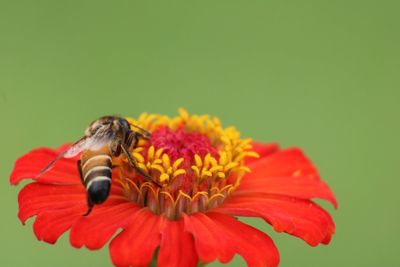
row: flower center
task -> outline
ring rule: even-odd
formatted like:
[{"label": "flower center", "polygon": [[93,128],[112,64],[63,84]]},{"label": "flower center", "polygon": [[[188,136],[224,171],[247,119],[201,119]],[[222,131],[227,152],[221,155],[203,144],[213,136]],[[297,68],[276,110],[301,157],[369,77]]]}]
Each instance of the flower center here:
[{"label": "flower center", "polygon": [[201,157],[205,157],[209,153],[213,156],[217,156],[217,150],[211,143],[208,137],[203,134],[195,132],[187,132],[183,127],[179,128],[175,131],[166,127],[162,127],[153,133],[151,138],[149,144],[154,146],[157,150],[158,149],[162,148],[165,153],[174,161],[182,157],[186,160],[193,159],[196,154]]},{"label": "flower center", "polygon": [[227,196],[231,194],[239,184],[243,174],[250,171],[244,164],[244,157],[258,157],[257,153],[251,150],[251,139],[240,139],[240,134],[233,127],[227,128],[222,128],[218,119],[206,115],[200,116],[194,115],[190,116],[185,110],[181,109],[178,116],[172,118],[155,114],[143,114],[136,120],[128,119],[129,122],[145,128],[151,132],[152,136],[150,140],[140,140],[132,155],[136,160],[138,167],[150,175],[153,179],[163,186],[160,188],[136,174],[125,159],[121,159],[117,171],[116,181],[122,185],[126,197],[157,214],[163,214],[173,220],[180,218],[184,213],[189,214],[197,212],[204,212],[221,204]]}]

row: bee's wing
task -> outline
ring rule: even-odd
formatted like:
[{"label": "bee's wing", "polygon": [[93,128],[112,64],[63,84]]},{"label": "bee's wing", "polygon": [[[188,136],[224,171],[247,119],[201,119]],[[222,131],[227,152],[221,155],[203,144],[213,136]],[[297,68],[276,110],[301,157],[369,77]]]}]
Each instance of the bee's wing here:
[{"label": "bee's wing", "polygon": [[38,177],[50,169],[61,157],[70,158],[74,157],[80,153],[84,150],[97,150],[105,146],[110,144],[115,137],[113,132],[109,126],[101,129],[97,130],[97,132],[91,136],[85,136],[80,139],[74,143],[67,149],[61,153],[44,168],[37,176]]},{"label": "bee's wing", "polygon": [[69,158],[73,157],[82,151],[84,146],[88,139],[86,136],[84,137],[83,137],[74,143],[68,148],[62,152],[45,167],[43,168],[37,176],[38,177],[49,170],[54,164],[56,162],[61,158],[63,157],[67,157]]},{"label": "bee's wing", "polygon": [[56,159],[59,159],[63,157],[67,158],[71,158],[74,157],[84,150],[90,140],[90,138],[86,137],[83,138],[73,144],[67,149],[60,154],[58,155]]},{"label": "bee's wing", "polygon": [[98,150],[111,143],[114,138],[114,134],[111,132],[105,132],[101,133],[98,133],[91,137],[85,142],[75,149],[71,150],[71,152],[66,154],[64,157],[73,157],[80,153],[81,151],[86,150],[90,150],[94,151]]},{"label": "bee's wing", "polygon": [[112,134],[106,133],[107,134],[96,134],[90,137],[85,136],[80,139],[74,143],[68,148],[62,152],[45,167],[42,170],[36,177],[39,177],[46,172],[51,169],[56,162],[60,159],[64,157],[65,158],[72,158],[76,156],[84,150],[90,149],[91,150],[97,150],[111,143],[113,137]]},{"label": "bee's wing", "polygon": [[76,156],[84,150],[92,150],[94,151],[99,149],[111,143],[112,139],[113,139],[113,135],[108,133],[104,133],[100,134],[96,134],[90,137],[85,137],[76,142],[72,145],[65,151],[59,155],[59,157],[72,158]]}]

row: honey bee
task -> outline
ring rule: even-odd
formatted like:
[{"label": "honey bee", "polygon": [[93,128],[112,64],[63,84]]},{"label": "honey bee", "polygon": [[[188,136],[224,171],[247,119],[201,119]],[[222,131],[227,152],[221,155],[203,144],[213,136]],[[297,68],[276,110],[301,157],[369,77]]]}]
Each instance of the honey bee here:
[{"label": "honey bee", "polygon": [[[39,176],[46,172],[53,166],[55,162],[61,158],[71,158],[76,156],[81,153],[80,161],[78,160],[77,165],[81,180],[87,191],[87,195],[88,209],[84,216],[89,215],[94,205],[103,203],[107,198],[110,192],[112,175],[112,161],[114,157],[122,156],[126,158],[131,166],[143,177],[160,187],[161,185],[152,179],[150,175],[141,170],[137,165],[135,158],[130,153],[137,145],[139,138],[148,139],[151,137],[151,133],[136,125],[130,124],[126,119],[115,116],[104,116],[90,123],[85,132],[85,134],[82,138],[75,142],[67,149],[61,153],[42,170],[38,175]],[[131,126],[136,129],[132,131]]]}]

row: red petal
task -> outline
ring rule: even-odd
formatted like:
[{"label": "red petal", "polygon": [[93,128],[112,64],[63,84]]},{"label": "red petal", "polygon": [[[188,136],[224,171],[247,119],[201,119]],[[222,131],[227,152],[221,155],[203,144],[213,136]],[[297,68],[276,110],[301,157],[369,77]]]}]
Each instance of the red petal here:
[{"label": "red petal", "polygon": [[23,224],[29,217],[30,217],[49,210],[59,210],[66,209],[77,206],[86,205],[86,191],[82,185],[69,185],[63,186],[44,184],[35,182],[27,185],[21,190],[18,197],[19,207],[19,212],[18,216]]},{"label": "red petal", "polygon": [[220,235],[224,235],[234,250],[243,257],[249,267],[271,267],[279,265],[279,253],[271,238],[262,232],[231,217],[217,213],[211,212],[206,214],[215,222],[216,228]]},{"label": "red petal", "polygon": [[35,234],[38,239],[52,244],[56,242],[59,236],[60,236],[66,231],[67,231],[78,218],[82,217],[82,214],[87,210],[86,204],[81,203],[69,208],[58,210],[46,211],[39,214],[36,218],[35,222],[33,226]]},{"label": "red petal", "polygon": [[194,241],[192,235],[185,231],[184,226],[184,222],[182,218],[178,221],[172,221],[168,219],[164,219],[162,229],[161,228],[162,234],[160,248],[157,261],[157,266],[164,267],[193,267],[197,266],[198,258],[194,246]]},{"label": "red petal", "polygon": [[335,197],[327,184],[320,180],[314,179],[313,177],[303,176],[266,177],[258,176],[243,179],[243,180],[236,192],[253,193],[262,193],[284,195],[304,199],[320,198],[331,202],[334,207],[337,208],[337,202]]},{"label": "red petal", "polygon": [[286,232],[292,235],[299,237],[312,246],[315,246],[321,243],[327,244],[335,230],[334,222],[328,213],[315,203],[311,201],[291,198],[282,196],[263,194],[240,194],[234,195],[214,211],[233,215],[255,217],[261,217],[273,226],[277,232]]},{"label": "red petal", "polygon": [[73,246],[78,248],[85,246],[90,249],[98,249],[104,246],[108,242],[118,229],[127,225],[131,218],[139,208],[136,203],[131,202],[121,199],[111,199],[106,201],[103,205],[96,207],[88,217],[81,216],[72,227],[70,234],[70,241]]},{"label": "red petal", "polygon": [[[87,199],[86,192],[83,185],[66,185],[62,186],[58,185],[46,184],[35,182],[25,186],[19,193],[19,212],[18,216],[23,223],[30,217],[37,215],[34,225],[34,231],[38,239],[51,243],[55,243],[59,236],[69,229],[78,220],[86,218],[82,216],[87,210]],[[92,214],[98,214],[105,210],[103,207],[111,207],[125,201],[122,195],[121,187],[113,185],[108,199],[103,205],[95,206],[91,215],[87,218],[90,219]],[[109,221],[104,220],[96,223],[96,225],[86,229],[86,234],[91,233],[92,229],[96,229],[96,226],[104,226],[97,231],[98,235],[93,235],[95,238],[89,239],[88,243],[92,245],[97,236],[98,240],[106,237],[110,230],[104,224]],[[82,240],[86,237],[82,234]],[[111,218],[115,220],[116,218],[111,216]]]},{"label": "red petal", "polygon": [[110,252],[113,263],[117,266],[126,266],[145,267],[149,266],[156,248],[160,243],[160,221],[161,217],[153,214],[153,213],[145,209],[137,211],[131,219],[131,223],[125,229],[125,230],[115,237],[110,244]]},{"label": "red petal", "polygon": [[259,160],[260,159],[276,152],[279,150],[279,145],[276,143],[267,144],[255,142],[253,142],[252,145],[252,150],[256,152],[260,155],[260,158],[246,158],[245,163],[246,165]]},{"label": "red petal", "polygon": [[202,262],[209,263],[217,259],[223,263],[227,263],[231,261],[236,251],[232,247],[231,242],[226,238],[224,234],[219,231],[217,224],[210,218],[206,215],[202,213],[196,213],[192,215],[184,217],[185,229],[189,232],[193,234],[197,253]]},{"label": "red petal", "polygon": [[270,155],[253,162],[247,166],[253,171],[251,173],[245,176],[245,179],[250,179],[254,177],[263,177],[280,176],[305,175],[311,177],[315,179],[319,179],[319,175],[318,172],[311,162],[303,153],[300,149],[296,148],[292,148],[290,149],[282,150],[276,153],[270,154]]},{"label": "red petal", "polygon": [[52,168],[39,177],[37,177],[41,170],[46,166],[64,150],[69,146],[67,144],[56,149],[45,148],[41,148],[33,150],[19,158],[15,163],[14,168],[10,176],[10,183],[14,185],[19,183],[21,180],[30,178],[42,183],[61,184],[81,184],[77,168],[76,159],[66,158],[62,158],[56,162]]}]

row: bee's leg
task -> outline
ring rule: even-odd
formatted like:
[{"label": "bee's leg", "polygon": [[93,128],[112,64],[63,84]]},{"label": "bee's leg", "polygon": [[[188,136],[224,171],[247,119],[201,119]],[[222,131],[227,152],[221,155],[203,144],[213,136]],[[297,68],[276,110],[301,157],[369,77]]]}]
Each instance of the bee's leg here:
[{"label": "bee's leg", "polygon": [[136,161],[131,155],[128,150],[125,146],[121,144],[122,151],[124,152],[127,157],[128,160],[131,166],[134,167],[137,172],[146,179],[152,182],[157,185],[157,186],[162,187],[158,182],[154,181],[150,175],[146,173],[138,167]]},{"label": "bee's leg", "polygon": [[93,204],[89,197],[89,195],[87,198],[88,208],[87,212],[84,214],[82,215],[86,217],[87,216],[91,213],[92,210],[94,205]]},{"label": "bee's leg", "polygon": [[82,171],[81,160],[78,160],[77,162],[77,166],[79,173],[82,184],[84,184],[83,174]]},{"label": "bee's leg", "polygon": [[130,149],[132,149],[136,148],[137,144],[139,140],[138,139],[138,133],[134,132],[131,132],[127,138],[125,142],[126,147]]}]

